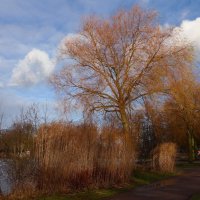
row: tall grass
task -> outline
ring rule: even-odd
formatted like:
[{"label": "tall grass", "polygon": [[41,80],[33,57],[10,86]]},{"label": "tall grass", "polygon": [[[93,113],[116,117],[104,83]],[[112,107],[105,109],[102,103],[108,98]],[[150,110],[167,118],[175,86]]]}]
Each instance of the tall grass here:
[{"label": "tall grass", "polygon": [[97,140],[97,129],[93,126],[79,126],[65,125],[61,123],[53,123],[53,124],[44,126],[40,128],[37,138],[36,147],[37,152],[37,156],[40,172],[39,181],[39,185],[42,189],[59,190],[65,190],[69,188],[76,189],[81,188],[84,186],[88,186],[91,180],[92,175],[95,144]]},{"label": "tall grass", "polygon": [[98,143],[95,164],[94,162],[95,170],[96,185],[100,184],[100,186],[107,186],[115,184],[120,184],[128,181],[130,177],[130,173],[131,173],[134,167],[135,157],[135,153],[133,147],[127,146],[127,143],[128,142],[128,144],[132,144],[132,137],[128,138],[129,140],[130,141],[125,141],[127,140],[124,135],[119,129],[115,129],[112,127],[104,127],[102,131],[101,136],[98,141]]},{"label": "tall grass", "polygon": [[53,123],[49,125],[43,126],[39,129],[36,141],[36,155],[39,167],[40,174],[38,178],[38,185],[40,189],[52,192],[61,191],[65,192],[70,190],[74,190],[90,187],[105,187],[126,182],[129,177],[134,165],[134,154],[133,150],[127,149],[123,134],[121,132],[108,127],[101,130],[99,130],[92,124],[72,125],[68,124],[68,125],[60,123]]}]

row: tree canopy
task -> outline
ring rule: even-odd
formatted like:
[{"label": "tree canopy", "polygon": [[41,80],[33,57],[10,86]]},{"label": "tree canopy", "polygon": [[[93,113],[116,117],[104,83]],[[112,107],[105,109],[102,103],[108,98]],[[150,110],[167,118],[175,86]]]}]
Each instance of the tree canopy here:
[{"label": "tree canopy", "polygon": [[134,110],[134,104],[143,97],[168,90],[166,77],[173,73],[191,65],[192,61],[192,47],[180,37],[178,32],[170,27],[164,27],[158,24],[156,18],[156,12],[144,10],[137,6],[128,11],[121,11],[108,19],[103,19],[93,16],[86,19],[83,23],[80,31],[77,36],[65,41],[62,51],[63,55],[74,61],[64,67],[60,72],[54,75],[51,81],[57,90],[67,99],[72,99],[88,108],[89,111],[115,112],[119,118],[123,126],[125,132],[129,132],[129,121],[128,110]]}]

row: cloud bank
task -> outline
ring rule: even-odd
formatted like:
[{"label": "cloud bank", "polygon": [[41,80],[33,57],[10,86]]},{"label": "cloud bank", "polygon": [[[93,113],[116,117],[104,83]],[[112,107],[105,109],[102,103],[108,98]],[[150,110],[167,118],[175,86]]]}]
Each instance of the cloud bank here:
[{"label": "cloud bank", "polygon": [[182,29],[184,37],[188,39],[192,44],[195,48],[198,51],[196,52],[200,52],[200,17],[193,20],[183,20],[180,26],[181,30]]},{"label": "cloud bank", "polygon": [[50,59],[48,54],[45,52],[38,49],[34,49],[28,53],[23,60],[20,60],[15,68],[13,69],[11,78],[10,83],[11,86],[30,86],[38,83],[44,80],[48,77],[50,76],[54,69],[55,65],[55,64],[52,59]]}]

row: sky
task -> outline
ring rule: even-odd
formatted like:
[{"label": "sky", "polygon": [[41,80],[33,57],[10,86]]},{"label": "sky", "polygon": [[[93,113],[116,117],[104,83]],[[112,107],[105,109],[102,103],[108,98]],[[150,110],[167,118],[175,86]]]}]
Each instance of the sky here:
[{"label": "sky", "polygon": [[200,52],[200,0],[134,0],[0,0],[0,114],[4,112],[5,124],[8,125],[18,113],[21,107],[25,107],[33,103],[46,104],[50,105],[50,112],[53,112],[57,99],[55,92],[48,83],[48,78],[58,69],[57,58],[59,52],[58,48],[64,38],[76,33],[79,31],[81,22],[84,16],[95,15],[102,17],[108,17],[112,15],[117,11],[121,9],[129,9],[137,3],[143,8],[156,10],[159,15],[159,20],[162,26],[170,25],[175,27],[182,28],[185,35],[194,44],[196,53]]}]

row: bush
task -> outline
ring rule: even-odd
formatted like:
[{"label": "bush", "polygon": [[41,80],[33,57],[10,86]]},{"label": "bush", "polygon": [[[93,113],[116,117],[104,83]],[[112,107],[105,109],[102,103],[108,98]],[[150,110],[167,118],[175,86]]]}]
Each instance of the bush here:
[{"label": "bush", "polygon": [[152,166],[154,170],[158,170],[162,172],[173,172],[174,170],[176,156],[177,150],[176,144],[174,143],[168,142],[170,143],[165,143],[161,144],[154,149],[152,153],[153,158],[152,159]]}]

